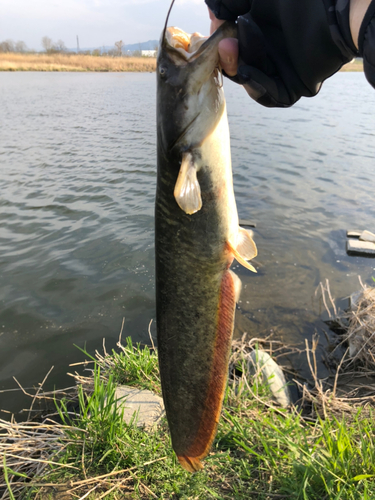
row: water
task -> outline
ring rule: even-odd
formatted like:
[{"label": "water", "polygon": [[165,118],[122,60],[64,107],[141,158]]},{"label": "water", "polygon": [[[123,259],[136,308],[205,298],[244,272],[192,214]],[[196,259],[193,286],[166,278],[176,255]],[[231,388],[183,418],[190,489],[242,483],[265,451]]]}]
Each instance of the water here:
[{"label": "water", "polygon": [[[155,74],[1,73],[0,81],[0,390],[17,388],[13,376],[25,387],[36,385],[54,365],[47,385],[62,387],[71,383],[66,373],[73,370],[68,364],[82,360],[82,354],[73,344],[90,350],[100,349],[104,337],[108,348],[114,346],[125,316],[124,335],[131,335],[135,341],[148,342],[148,322],[155,317],[153,243],[153,207],[156,175],[155,146]],[[244,284],[236,319],[236,336],[246,332],[263,337],[271,334],[289,344],[300,345],[317,331],[322,335],[321,349],[325,348],[320,303],[314,295],[318,283],[328,277],[334,297],[343,298],[359,288],[358,275],[368,284],[375,273],[375,260],[348,256],[345,251],[346,229],[357,228],[375,231],[374,164],[375,124],[373,114],[375,94],[360,73],[340,73],[327,82],[316,98],[302,101],[289,110],[264,109],[251,100],[243,90],[230,82],[225,82],[231,133],[235,191],[240,217],[256,221],[255,238],[259,251],[257,276],[242,268],[236,269]],[[16,392],[0,393],[0,408],[16,412],[29,403]],[[303,371],[302,360],[293,360],[295,368]]]}]

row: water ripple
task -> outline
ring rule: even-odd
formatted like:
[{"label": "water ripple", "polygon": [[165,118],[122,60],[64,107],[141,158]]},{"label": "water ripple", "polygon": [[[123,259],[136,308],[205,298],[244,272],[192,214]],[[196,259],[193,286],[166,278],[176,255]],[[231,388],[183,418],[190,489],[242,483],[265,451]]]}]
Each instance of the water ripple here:
[{"label": "water ripple", "polygon": [[[68,363],[80,357],[73,344],[83,345],[87,340],[89,349],[99,348],[104,336],[114,345],[122,320],[125,316],[125,334],[147,343],[149,320],[154,317],[153,205],[156,179],[155,156],[155,74],[1,73],[0,78],[1,134],[0,155],[0,388],[11,387],[13,375],[28,385],[38,383],[53,363],[57,368],[51,382],[61,386]],[[244,284],[238,316],[246,318],[255,336],[275,326],[271,320],[295,335],[293,343],[314,332],[314,324],[308,332],[293,311],[316,317],[311,310],[311,297],[320,279],[330,278],[332,291],[337,296],[349,295],[357,285],[357,274],[371,275],[368,261],[346,257],[345,251],[345,228],[362,227],[374,231],[375,209],[373,201],[373,113],[375,94],[359,74],[340,74],[326,83],[317,98],[302,100],[290,109],[267,109],[255,104],[239,86],[225,81],[231,135],[234,184],[240,217],[257,221],[255,236],[259,251],[257,276],[241,268],[236,269]],[[16,409],[8,399],[1,407]]]}]

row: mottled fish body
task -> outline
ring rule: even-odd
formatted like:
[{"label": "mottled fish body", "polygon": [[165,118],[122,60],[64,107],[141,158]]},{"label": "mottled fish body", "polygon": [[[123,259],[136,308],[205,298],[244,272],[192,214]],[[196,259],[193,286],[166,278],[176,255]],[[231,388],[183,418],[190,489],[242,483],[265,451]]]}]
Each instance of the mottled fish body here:
[{"label": "mottled fish body", "polygon": [[155,221],[157,331],[159,363],[163,396],[174,450],[182,466],[192,472],[202,468],[201,460],[208,454],[217,429],[227,379],[228,363],[234,323],[235,304],[240,292],[240,280],[229,268],[234,258],[250,269],[255,269],[246,261],[256,256],[256,247],[249,233],[239,227],[232,178],[229,135],[225,101],[218,70],[217,45],[221,39],[236,35],[235,24],[224,23],[208,40],[197,34],[189,35],[176,28],[168,28],[163,31],[157,65],[157,158],[158,164]]}]

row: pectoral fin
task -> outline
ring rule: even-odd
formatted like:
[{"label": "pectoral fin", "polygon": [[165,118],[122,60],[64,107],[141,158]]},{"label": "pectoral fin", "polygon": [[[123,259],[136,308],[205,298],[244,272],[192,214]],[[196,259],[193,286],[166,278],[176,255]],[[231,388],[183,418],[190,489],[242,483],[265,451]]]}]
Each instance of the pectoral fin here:
[{"label": "pectoral fin", "polygon": [[178,177],[174,191],[174,196],[178,204],[183,211],[188,214],[193,214],[200,210],[202,206],[201,192],[199,183],[197,179],[197,168],[194,162],[193,156],[190,152],[183,155],[182,161]]},{"label": "pectoral fin", "polygon": [[240,228],[237,237],[237,244],[235,247],[229,240],[227,243],[230,250],[237,261],[242,265],[253,272],[257,272],[255,268],[249,263],[247,261],[257,256],[257,249],[255,243],[252,238],[249,232],[242,228]]}]

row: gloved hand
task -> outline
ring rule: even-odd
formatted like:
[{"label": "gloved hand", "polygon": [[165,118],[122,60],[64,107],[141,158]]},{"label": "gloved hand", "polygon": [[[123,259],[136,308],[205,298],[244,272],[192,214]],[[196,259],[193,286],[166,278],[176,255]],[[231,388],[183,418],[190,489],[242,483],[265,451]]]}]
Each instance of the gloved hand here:
[{"label": "gloved hand", "polygon": [[359,51],[363,59],[365,76],[370,84],[375,88],[375,2],[373,2],[368,9],[362,22],[358,37]]},{"label": "gloved hand", "polygon": [[[358,53],[355,47],[348,39],[343,40],[334,22],[328,18],[324,3],[332,0],[248,0],[204,0],[218,19],[237,20],[239,52],[237,75],[231,77],[232,80],[243,85],[251,97],[261,104],[268,107],[289,107],[299,100],[301,96],[311,97],[317,94],[324,80],[339,70],[343,64],[350,61]],[[339,38],[339,43],[333,39]]]}]

